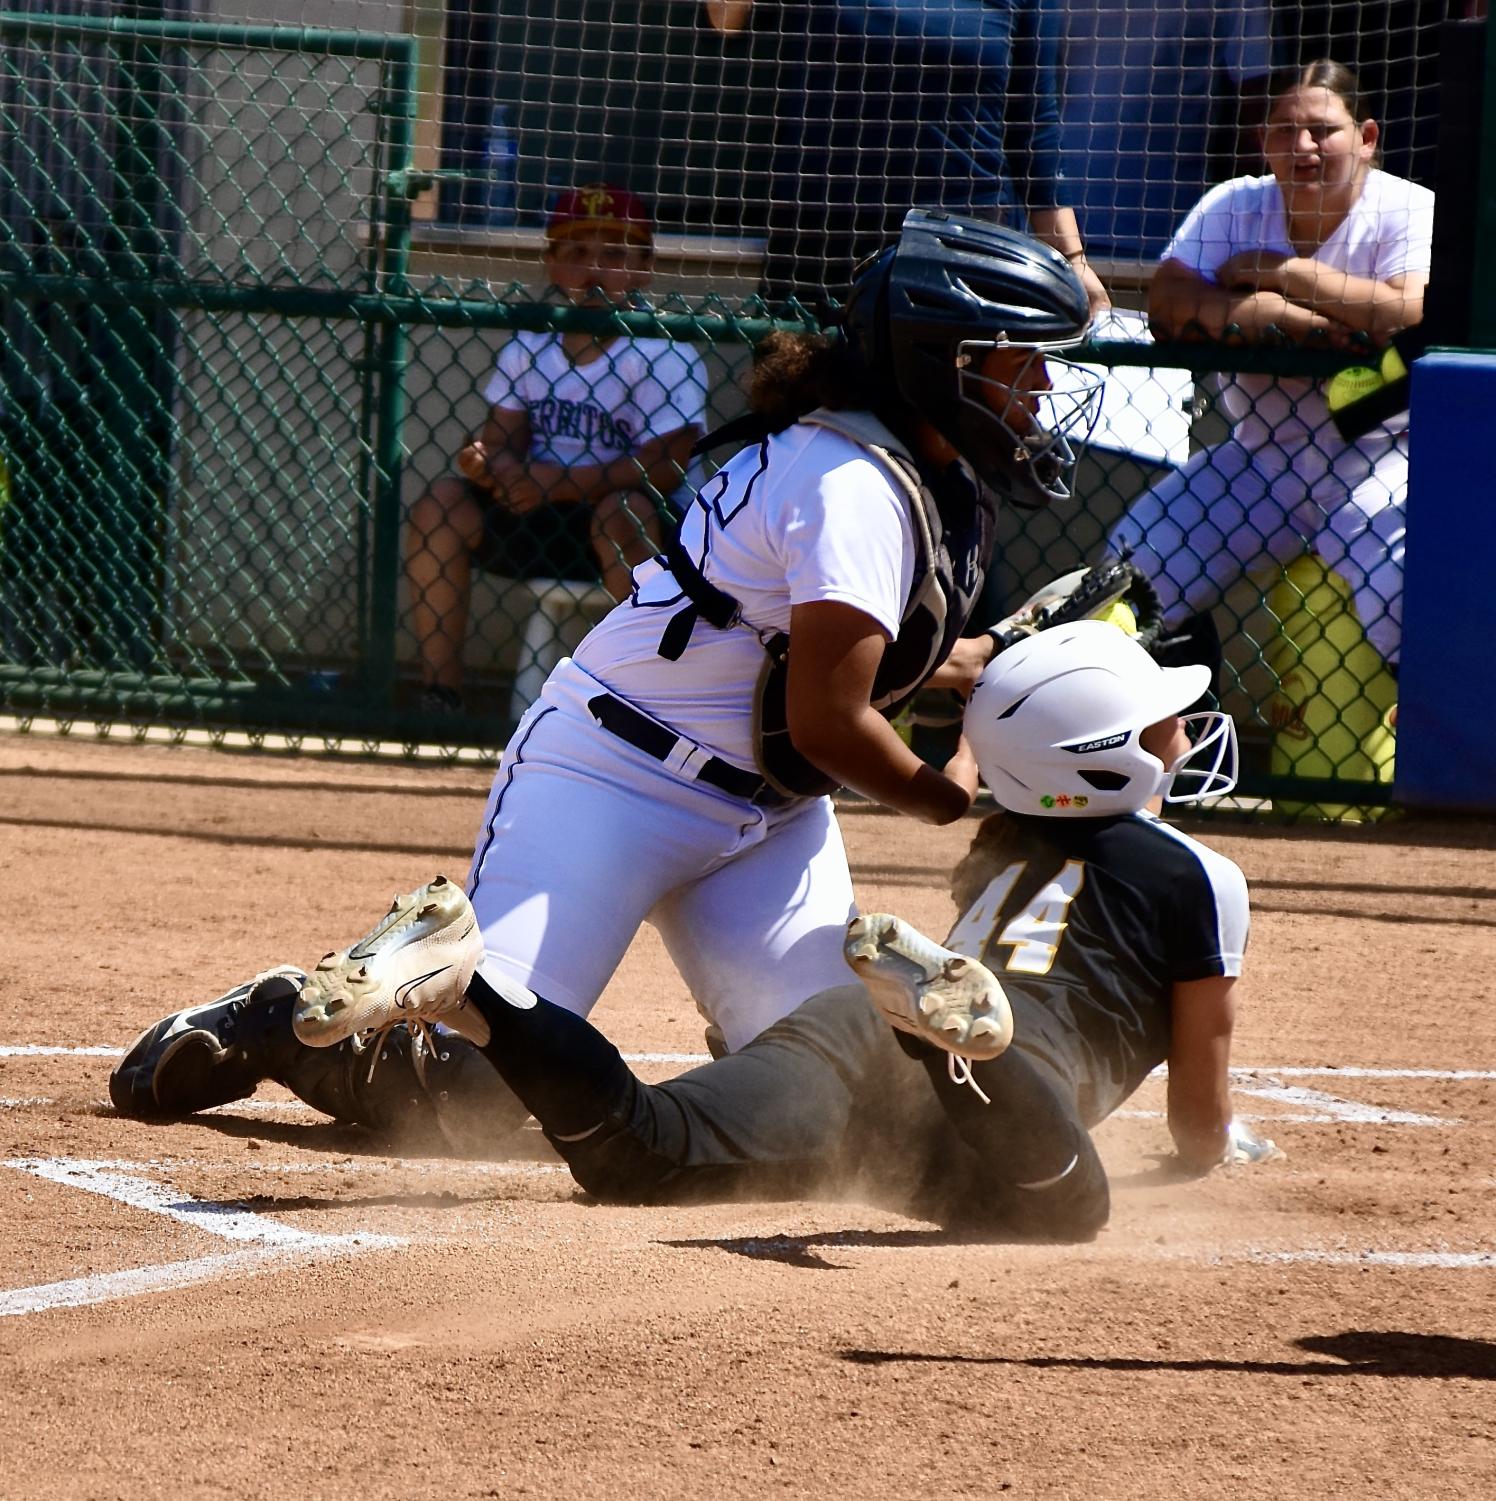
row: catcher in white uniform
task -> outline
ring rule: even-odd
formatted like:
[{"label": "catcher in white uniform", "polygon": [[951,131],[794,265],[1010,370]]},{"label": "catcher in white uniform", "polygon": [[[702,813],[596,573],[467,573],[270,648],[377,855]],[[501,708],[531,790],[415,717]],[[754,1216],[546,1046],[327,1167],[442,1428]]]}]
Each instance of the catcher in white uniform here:
[{"label": "catcher in white uniform", "polygon": [[462,892],[440,880],[401,899],[373,933],[319,965],[296,1006],[296,1036],[316,1048],[379,1032],[393,1022],[439,1018],[481,1045],[490,1033],[482,1008],[545,1000],[585,1018],[645,920],[657,927],[683,979],[730,1052],[739,1049],[809,996],[845,982],[842,939],[854,909],[852,882],[829,794],[839,783],[915,818],[946,824],[967,812],[978,785],[975,761],[963,753],[942,773],[917,758],[887,720],[942,668],[968,688],[996,648],[990,635],[960,641],[987,567],[998,494],[1033,507],[1060,496],[1099,404],[1099,380],[1054,355],[1083,339],[1090,323],[1086,291],[1064,256],[1027,236],[982,221],[914,210],[895,245],[867,265],[852,287],[841,338],[776,336],[757,372],[746,444],[701,491],[665,556],[636,568],[633,591],[554,672],[509,742],[488,799],[467,885],[477,931],[461,931]]},{"label": "catcher in white uniform", "polygon": [[[1064,257],[1030,237],[980,221],[915,210],[896,244],[865,267],[851,290],[841,339],[781,335],[756,372],[751,441],[700,491],[665,557],[636,568],[633,591],[554,672],[509,742],[488,799],[468,882],[484,953],[468,973],[409,977],[396,994],[381,991],[378,963],[364,965],[377,936],[328,958],[311,979],[298,1014],[298,1034],[312,1045],[331,1045],[470,984],[492,997],[530,992],[586,1016],[644,921],[653,923],[701,1009],[736,1050],[806,997],[843,980],[842,935],[853,908],[851,877],[828,793],[841,784],[899,811],[940,824],[965,814],[977,787],[969,757],[942,773],[918,759],[886,719],[937,671],[960,639],[987,568],[997,494],[1036,506],[1060,494],[1099,403],[1099,381],[1053,355],[1078,343],[1090,326],[1086,292]],[[439,898],[423,889],[399,904],[379,932],[412,922]],[[962,649],[973,678],[994,646],[983,636]]]},{"label": "catcher in white uniform", "polygon": [[[1214,188],[1195,206],[1170,243],[1150,289],[1149,318],[1160,336],[1230,338],[1251,344],[1281,340],[1348,348],[1358,336],[1379,345],[1420,320],[1431,258],[1434,194],[1376,168],[1378,128],[1362,106],[1354,74],[1332,61],[1318,61],[1289,76],[1274,93],[1263,138],[1270,175],[1237,179]],[[1408,455],[1407,413],[1351,443],[1338,436],[1318,381],[1239,373],[1225,384],[1223,401],[1236,424],[1230,440],[1195,454],[1186,465],[1139,499],[1111,532],[1107,546],[1130,556],[1155,584],[1169,626],[1215,606],[1238,579],[1313,550],[1348,583],[1366,636],[1391,665],[1399,656]]]}]

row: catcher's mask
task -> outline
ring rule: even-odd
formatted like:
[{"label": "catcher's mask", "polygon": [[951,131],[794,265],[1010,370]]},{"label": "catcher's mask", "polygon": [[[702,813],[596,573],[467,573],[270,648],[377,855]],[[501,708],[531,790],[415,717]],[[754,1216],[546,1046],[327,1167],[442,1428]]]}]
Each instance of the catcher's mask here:
[{"label": "catcher's mask", "polygon": [[[1000,805],[1013,812],[1045,816],[1099,817],[1138,811],[1161,792],[1166,803],[1193,803],[1229,793],[1236,784],[1237,749],[1233,720],[1223,712],[1183,715],[1207,686],[1208,667],[1162,668],[1136,640],[1104,621],[1083,621],[1041,632],[1002,651],[983,672],[967,706],[963,728],[987,785]],[[1192,747],[1168,766],[1139,744],[1143,730],[1173,716],[1183,716]]]},{"label": "catcher's mask", "polygon": [[956,448],[988,486],[1021,507],[1036,508],[1070,495],[1069,477],[1099,414],[1103,378],[1057,353],[1082,343],[1090,327],[1087,293],[1072,266],[1056,251],[1027,235],[983,220],[917,209],[906,215],[899,241],[859,269],[842,319],[845,336],[876,382],[891,387],[899,405],[925,419]]}]

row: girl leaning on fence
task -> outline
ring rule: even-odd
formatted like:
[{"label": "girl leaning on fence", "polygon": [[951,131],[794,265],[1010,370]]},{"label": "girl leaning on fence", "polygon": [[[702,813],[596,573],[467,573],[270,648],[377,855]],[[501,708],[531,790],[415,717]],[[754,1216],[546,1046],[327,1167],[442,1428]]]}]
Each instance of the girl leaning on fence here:
[{"label": "girl leaning on fence", "polygon": [[[1434,194],[1378,168],[1379,131],[1348,68],[1322,59],[1277,80],[1262,137],[1268,175],[1238,178],[1214,188],[1193,208],[1165,251],[1150,290],[1149,316],[1158,337],[1344,348],[1385,344],[1397,331],[1420,321],[1430,265]],[[1323,382],[1304,378],[1238,373],[1223,382],[1223,403],[1234,424],[1229,440],[1204,450],[1135,502],[1107,538],[1110,550],[1131,549],[1133,561],[1155,580],[1169,625],[1213,608],[1243,575],[1269,574],[1310,550],[1345,580],[1368,638],[1390,665],[1399,656],[1408,451],[1407,413],[1354,441],[1342,440],[1331,420]]]}]

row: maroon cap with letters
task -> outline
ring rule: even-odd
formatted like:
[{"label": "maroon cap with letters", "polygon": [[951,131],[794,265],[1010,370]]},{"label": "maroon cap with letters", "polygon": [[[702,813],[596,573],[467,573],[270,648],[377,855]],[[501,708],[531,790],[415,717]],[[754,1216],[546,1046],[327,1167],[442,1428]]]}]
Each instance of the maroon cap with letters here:
[{"label": "maroon cap with letters", "polygon": [[649,210],[642,199],[628,190],[593,182],[567,191],[559,197],[546,226],[546,238],[552,241],[584,234],[599,228],[622,229],[627,242],[653,247],[653,226]]}]

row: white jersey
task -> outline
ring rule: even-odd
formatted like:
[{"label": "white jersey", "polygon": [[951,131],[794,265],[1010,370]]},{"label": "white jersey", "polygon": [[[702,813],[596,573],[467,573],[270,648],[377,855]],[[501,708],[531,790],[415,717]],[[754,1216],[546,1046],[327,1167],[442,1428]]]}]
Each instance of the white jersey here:
[{"label": "white jersey", "polygon": [[685,602],[679,584],[659,560],[636,568],[633,594],[588,635],[576,653],[576,664],[621,697],[729,761],[750,770],[755,765],[752,708],[755,687],[766,662],[763,640],[789,628],[792,606],[821,601],[847,604],[870,616],[890,640],[897,634],[912,583],[918,553],[907,502],[897,481],[867,450],[842,435],[809,424],[798,424],[736,454],[701,490],[683,523],[682,544],[710,581],[742,604],[742,625],[722,631],[699,619],[679,660],[659,656],[662,632]]},{"label": "white jersey", "polygon": [[[1427,275],[1431,262],[1434,193],[1425,188],[1378,170],[1371,171],[1351,212],[1313,258],[1347,274],[1384,281],[1405,275]],[[1165,250],[1163,260],[1174,260],[1212,281],[1225,261],[1244,250],[1265,250],[1294,256],[1281,189],[1273,175],[1239,178],[1212,189],[1197,203]],[[1240,373],[1223,382],[1224,403],[1235,424],[1234,437],[1251,450],[1271,444],[1291,453],[1315,441],[1333,452],[1343,446],[1332,425],[1319,381]],[[1390,420],[1393,428],[1406,428],[1406,412]]]},{"label": "white jersey", "polygon": [[650,338],[616,340],[596,359],[578,366],[565,354],[559,334],[519,331],[502,348],[482,394],[491,405],[507,412],[525,412],[530,426],[530,459],[567,467],[602,464],[637,452],[645,442],[689,427],[701,428],[705,414],[706,381],[702,359],[691,346]]}]

